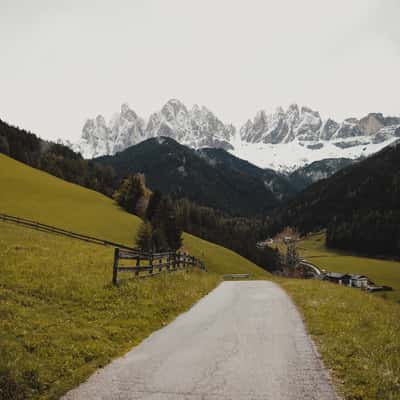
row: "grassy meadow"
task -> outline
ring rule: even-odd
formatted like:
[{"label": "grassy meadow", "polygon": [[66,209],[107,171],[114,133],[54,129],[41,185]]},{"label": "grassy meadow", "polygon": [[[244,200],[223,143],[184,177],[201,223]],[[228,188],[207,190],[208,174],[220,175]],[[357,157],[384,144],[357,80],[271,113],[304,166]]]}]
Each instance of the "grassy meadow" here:
[{"label": "grassy meadow", "polygon": [[277,282],[287,291],[294,301],[302,314],[307,328],[317,345],[325,365],[329,369],[340,394],[347,400],[400,400],[400,305],[372,295],[368,295],[358,290],[321,281],[294,279],[278,279]]},{"label": "grassy meadow", "polygon": [[219,280],[218,274],[197,271],[160,274],[150,279],[123,279],[119,288],[111,286],[112,249],[2,223],[0,227],[0,269],[2,273],[0,283],[0,398],[14,400],[35,398],[56,399],[68,389],[77,385],[96,369],[106,364],[113,358],[124,353],[154,331],[166,324],[215,287]]},{"label": "grassy meadow", "polygon": [[[0,221],[0,399],[55,399],[84,380],[97,369],[123,353],[187,309],[219,283],[221,273],[250,272],[255,277],[267,278],[269,274],[252,263],[229,250],[187,234],[184,235],[184,248],[204,260],[210,272],[193,271],[158,275],[150,279],[132,279],[126,274],[121,274],[121,285],[117,288],[111,285],[113,249],[36,231]],[[11,159],[0,154],[0,212],[31,219],[73,231],[132,245],[141,219],[122,211],[113,201],[98,193],[64,181]]]},{"label": "grassy meadow", "polygon": [[387,285],[393,287],[394,290],[390,292],[377,292],[372,295],[379,296],[395,301],[400,302],[400,262],[371,258],[363,257],[349,254],[348,252],[338,251],[326,248],[325,243],[325,233],[318,233],[320,234],[311,235],[299,243],[299,249],[301,256],[319,267],[328,271],[347,273],[363,274],[368,276],[376,285]]}]

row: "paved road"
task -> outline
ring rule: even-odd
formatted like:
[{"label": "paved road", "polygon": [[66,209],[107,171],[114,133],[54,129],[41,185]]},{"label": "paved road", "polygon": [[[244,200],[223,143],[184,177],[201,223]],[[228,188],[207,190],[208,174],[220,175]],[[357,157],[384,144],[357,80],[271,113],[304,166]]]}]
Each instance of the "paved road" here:
[{"label": "paved road", "polygon": [[244,281],[240,282],[225,282],[200,301],[189,311],[179,316],[174,322],[152,335],[128,353],[97,372],[85,383],[65,396],[64,400],[129,400],[133,399],[156,400],[307,400],[332,400],[336,398],[327,373],[324,369],[312,343],[306,333],[301,319],[295,307],[283,290],[273,283],[265,281]]}]

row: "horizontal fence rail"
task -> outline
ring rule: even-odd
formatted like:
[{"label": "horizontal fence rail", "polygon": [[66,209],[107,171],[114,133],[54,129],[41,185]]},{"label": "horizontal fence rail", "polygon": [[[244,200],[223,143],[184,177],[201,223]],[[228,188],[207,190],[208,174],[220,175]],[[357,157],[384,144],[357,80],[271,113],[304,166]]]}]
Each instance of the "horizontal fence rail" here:
[{"label": "horizontal fence rail", "polygon": [[[6,222],[20,225],[27,228],[47,233],[60,235],[98,245],[115,247],[112,283],[117,284],[118,280],[118,272],[132,272],[137,276],[142,272],[148,272],[147,277],[163,271],[175,271],[179,269],[196,268],[207,271],[206,267],[202,261],[184,252],[160,252],[156,253],[150,252],[145,252],[122,244],[70,231],[60,228],[35,221],[6,214],[0,213],[0,222]],[[120,265],[120,260],[133,260],[134,265]]]},{"label": "horizontal fence rail", "polygon": [[0,213],[0,221],[4,222],[8,222],[18,224],[23,226],[29,228],[48,233],[56,234],[61,235],[99,245],[106,246],[118,247],[122,249],[128,249],[126,250],[136,251],[135,249],[125,245],[109,241],[86,235],[77,233],[53,226],[22,218],[5,214]]},{"label": "horizontal fence rail", "polygon": [[[119,272],[130,272],[139,277],[141,272],[146,272],[148,277],[158,273],[165,271],[170,272],[180,270],[178,269],[198,268],[204,271],[207,271],[204,263],[200,260],[184,252],[161,252],[157,253],[123,249],[117,247],[115,248],[114,257],[112,283],[117,286],[118,282],[118,276]],[[120,264],[120,260],[126,260],[133,261],[131,265]]]}]

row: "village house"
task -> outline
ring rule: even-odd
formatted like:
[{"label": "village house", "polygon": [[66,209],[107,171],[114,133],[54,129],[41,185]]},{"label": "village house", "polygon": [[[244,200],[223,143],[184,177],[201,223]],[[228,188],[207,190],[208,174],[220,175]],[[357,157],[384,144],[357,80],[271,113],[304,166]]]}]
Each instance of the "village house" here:
[{"label": "village house", "polygon": [[329,272],[325,274],[324,279],[325,280],[342,285],[349,285],[351,279],[351,275],[345,273]]},{"label": "village house", "polygon": [[363,275],[352,274],[351,276],[350,274],[350,279],[349,286],[363,289],[367,289],[370,284],[374,285],[372,284],[374,283],[370,281],[367,276]]}]

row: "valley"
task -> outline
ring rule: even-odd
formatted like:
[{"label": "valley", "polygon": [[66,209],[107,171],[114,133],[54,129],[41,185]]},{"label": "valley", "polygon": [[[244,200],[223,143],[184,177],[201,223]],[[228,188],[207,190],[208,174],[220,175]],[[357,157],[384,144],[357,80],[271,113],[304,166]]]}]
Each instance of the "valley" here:
[{"label": "valley", "polygon": [[[140,342],[154,330],[163,326],[215,287],[226,273],[250,274],[252,279],[274,280],[288,292],[301,312],[309,333],[317,344],[326,365],[331,371],[336,390],[347,399],[360,394],[363,399],[390,398],[398,389],[395,379],[400,368],[396,354],[386,350],[399,348],[396,334],[399,309],[398,300],[397,263],[341,255],[325,248],[323,236],[314,236],[301,243],[302,254],[317,264],[340,271],[365,273],[380,282],[389,284],[396,289],[387,296],[387,300],[329,283],[274,277],[254,264],[230,250],[185,233],[183,248],[206,263],[209,273],[200,272],[165,274],[146,280],[124,278],[119,289],[111,286],[112,249],[1,223],[0,234],[3,278],[0,288],[1,297],[9,299],[1,307],[2,323],[1,346],[3,353],[1,383],[11,398],[43,398],[54,399],[85,380],[92,372]],[[25,165],[4,155],[0,155],[0,185],[7,188],[0,197],[1,212],[35,220],[78,232],[132,245],[140,223],[139,218],[122,210],[110,198]],[[253,176],[267,172],[222,152],[211,150],[202,155],[217,164],[223,161],[233,172],[238,168]],[[374,367],[381,357],[385,357],[385,362],[379,370]],[[368,348],[368,360],[364,352],[364,348]]]},{"label": "valley", "polygon": [[400,114],[398,96],[400,89],[400,0],[364,0],[324,2],[316,0],[220,1],[32,1],[0,1],[1,50],[0,99],[0,400],[400,400]]}]

